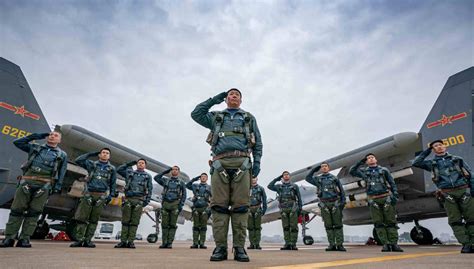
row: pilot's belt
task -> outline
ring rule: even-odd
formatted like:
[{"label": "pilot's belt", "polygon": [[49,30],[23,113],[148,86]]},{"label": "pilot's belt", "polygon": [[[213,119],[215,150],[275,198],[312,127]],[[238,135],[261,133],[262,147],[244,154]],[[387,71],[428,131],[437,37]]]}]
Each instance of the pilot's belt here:
[{"label": "pilot's belt", "polygon": [[383,198],[388,196],[391,194],[388,192],[386,193],[375,195],[368,195],[369,200],[370,199],[374,199]]},{"label": "pilot's belt", "polygon": [[94,192],[88,191],[87,194],[101,196],[106,195],[106,192]]},{"label": "pilot's belt", "polygon": [[337,198],[338,197],[334,198],[320,198],[320,201],[323,202],[334,202],[340,199],[341,198]]},{"label": "pilot's belt", "polygon": [[124,196],[124,199],[129,200],[144,201],[145,201],[145,196]]},{"label": "pilot's belt", "polygon": [[213,161],[218,160],[223,158],[232,157],[250,157],[251,154],[248,152],[243,151],[239,151],[235,150],[236,151],[227,152],[217,155],[213,157]]},{"label": "pilot's belt", "polygon": [[260,208],[261,206],[261,204],[256,204],[258,205],[250,205],[250,208]]},{"label": "pilot's belt", "polygon": [[51,183],[53,180],[51,178],[47,177],[31,176],[21,176],[21,179],[26,180],[38,181],[40,182],[47,183]]},{"label": "pilot's belt", "polygon": [[464,185],[462,185],[458,187],[453,188],[441,189],[441,192],[447,193],[450,192],[462,189],[466,189],[470,187],[466,184]]},{"label": "pilot's belt", "polygon": [[218,132],[218,136],[220,137],[224,137],[237,136],[245,138],[245,134],[241,133],[237,133],[232,131],[226,131],[224,132]]}]

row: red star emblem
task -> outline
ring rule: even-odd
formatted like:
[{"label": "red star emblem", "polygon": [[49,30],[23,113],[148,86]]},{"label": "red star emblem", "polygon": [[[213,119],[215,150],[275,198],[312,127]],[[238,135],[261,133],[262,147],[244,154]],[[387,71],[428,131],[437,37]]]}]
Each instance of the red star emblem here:
[{"label": "red star emblem", "polygon": [[15,110],[14,114],[17,114],[22,116],[23,118],[27,112],[28,114],[28,112],[24,107],[24,106],[19,107],[15,106]]},{"label": "red star emblem", "polygon": [[438,120],[427,124],[427,128],[431,128],[436,127],[441,125],[443,127],[448,124],[452,124],[453,122],[463,118],[466,118],[467,116],[467,112],[463,112],[452,116],[447,116],[444,114],[443,113],[442,118]]},{"label": "red star emblem", "polygon": [[0,107],[8,110],[14,112],[15,115],[19,115],[23,117],[25,117],[25,116],[35,120],[39,120],[40,118],[40,116],[29,111],[25,109],[24,105],[20,106],[16,106],[3,102],[0,101]]},{"label": "red star emblem", "polygon": [[452,124],[452,119],[451,121],[452,116],[449,116],[449,117],[443,114],[441,120],[440,119],[442,126],[444,126],[448,124]]}]

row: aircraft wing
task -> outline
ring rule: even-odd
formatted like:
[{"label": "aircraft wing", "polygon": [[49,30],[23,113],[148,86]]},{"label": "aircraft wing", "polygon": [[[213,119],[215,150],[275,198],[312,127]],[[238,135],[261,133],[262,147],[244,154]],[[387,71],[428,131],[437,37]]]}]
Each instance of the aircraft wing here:
[{"label": "aircraft wing", "polygon": [[[371,153],[375,154],[381,165],[387,162],[394,163],[398,156],[401,156],[409,152],[412,152],[414,148],[421,150],[421,141],[419,135],[413,132],[405,132],[396,134],[378,141],[332,158],[318,162],[314,164],[291,173],[291,181],[296,182],[304,180],[306,176],[312,168],[318,166],[324,161],[328,162],[332,170],[342,168],[339,176],[343,175],[344,177],[348,176],[348,169],[355,164],[367,154]],[[401,167],[390,167],[390,170],[397,170],[397,168],[404,168],[405,164],[398,163],[396,165]]]},{"label": "aircraft wing", "polygon": [[[145,158],[147,161],[147,169],[156,173],[159,173],[169,168],[169,166],[126,147],[99,135],[81,127],[73,125],[58,125],[54,128],[63,134],[63,142],[60,146],[68,153],[68,157],[72,160],[82,154],[89,152],[96,151],[104,147],[110,148],[112,152],[110,162],[117,166],[127,162],[141,158]],[[181,172],[180,177],[184,182],[189,182],[189,176],[185,173]]]}]

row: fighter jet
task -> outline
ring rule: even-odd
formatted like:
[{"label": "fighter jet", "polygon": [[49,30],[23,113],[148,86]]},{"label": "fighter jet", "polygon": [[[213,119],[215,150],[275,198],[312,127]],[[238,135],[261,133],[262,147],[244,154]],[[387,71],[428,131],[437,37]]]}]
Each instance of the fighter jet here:
[{"label": "fighter jet", "polygon": [[[340,169],[337,175],[341,180],[345,191],[347,204],[343,212],[343,222],[347,225],[372,224],[367,205],[367,196],[365,192],[366,183],[359,178],[352,177],[349,173],[349,168],[369,153],[374,153],[377,157],[378,163],[391,171],[399,190],[400,200],[396,207],[398,214],[397,219],[399,223],[414,222],[414,228],[410,231],[411,239],[418,244],[433,244],[433,235],[428,229],[419,225],[418,220],[446,217],[445,211],[434,195],[436,188],[431,179],[431,173],[412,167],[411,162],[431,141],[441,138],[451,154],[463,157],[468,164],[474,165],[473,145],[472,134],[474,129],[472,110],[474,103],[474,66],[450,76],[419,132],[407,132],[399,133],[362,147],[337,156],[319,162],[291,173],[292,181],[297,182],[302,181],[313,167],[320,165],[324,161],[328,162],[333,170]],[[313,214],[312,218],[305,217],[302,221],[303,243],[312,244],[313,240],[311,236],[306,235],[306,224],[320,213],[314,187],[301,186],[305,212]],[[270,200],[268,204],[268,210],[262,221],[266,222],[273,221],[280,218],[278,210],[278,201]],[[378,240],[374,229],[373,237]]]},{"label": "fighter jet", "polygon": [[[19,166],[27,160],[27,155],[12,144],[13,140],[23,137],[31,133],[42,133],[51,131],[49,126],[30,88],[26,79],[19,66],[5,59],[0,57],[0,153],[1,157],[0,162],[0,208],[10,208],[18,181],[17,178],[23,174]],[[112,152],[110,162],[116,166],[140,158],[147,158],[147,168],[152,174],[161,172],[169,168],[169,166],[101,136],[78,126],[72,125],[56,125],[54,129],[62,133],[62,142],[59,146],[67,152],[69,160],[67,167],[67,171],[60,194],[51,195],[40,219],[33,238],[44,238],[49,232],[50,227],[59,230],[63,230],[72,238],[75,224],[73,218],[74,213],[84,188],[84,182],[79,180],[87,175],[87,171],[71,161],[83,153],[94,151],[104,147],[110,148]],[[109,205],[104,209],[100,221],[120,221],[122,200],[125,183],[124,179],[118,176],[117,183],[118,197],[113,199]],[[161,203],[160,195],[162,190],[161,186],[154,184],[152,200],[144,211],[156,224],[157,233],[148,235],[148,241],[153,243],[157,241]],[[187,201],[179,218],[179,223],[184,223],[184,219],[191,219],[191,203]],[[188,175],[181,173],[180,178],[185,182],[189,181]],[[47,220],[61,222],[49,225]],[[151,211],[155,211],[155,217],[149,215]]]}]

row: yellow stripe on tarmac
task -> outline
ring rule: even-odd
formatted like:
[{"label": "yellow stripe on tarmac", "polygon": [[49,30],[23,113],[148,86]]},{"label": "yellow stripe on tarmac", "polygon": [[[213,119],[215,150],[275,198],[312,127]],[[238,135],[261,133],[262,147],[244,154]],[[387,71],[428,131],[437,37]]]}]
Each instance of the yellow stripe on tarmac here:
[{"label": "yellow stripe on tarmac", "polygon": [[448,252],[433,252],[412,254],[392,255],[385,256],[379,257],[366,258],[354,259],[315,263],[294,265],[281,266],[269,267],[265,267],[262,269],[282,269],[284,268],[299,269],[322,268],[347,265],[360,264],[389,261],[406,259],[410,259],[414,258],[431,256],[450,255],[459,253],[459,251],[452,251]]}]

